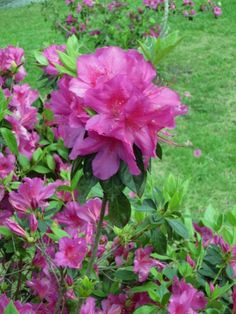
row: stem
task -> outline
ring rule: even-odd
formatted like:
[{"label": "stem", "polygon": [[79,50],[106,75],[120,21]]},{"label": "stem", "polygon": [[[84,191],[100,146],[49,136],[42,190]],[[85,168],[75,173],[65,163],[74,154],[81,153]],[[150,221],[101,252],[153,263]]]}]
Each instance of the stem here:
[{"label": "stem", "polygon": [[64,275],[62,267],[60,270],[61,277],[59,294],[57,302],[53,312],[53,314],[55,314],[59,313],[59,311],[61,306],[62,300],[63,302],[64,288]]},{"label": "stem", "polygon": [[[19,271],[18,275],[18,279],[17,286],[15,294],[15,299],[17,300],[19,292],[20,292],[20,290],[22,282],[22,271]],[[22,266],[22,257],[20,260],[18,269],[21,270]]]},{"label": "stem", "polygon": [[86,275],[90,274],[90,273],[92,270],[94,262],[95,261],[98,248],[99,243],[102,230],[102,226],[105,214],[106,205],[107,201],[107,196],[104,194],[102,202],[102,205],[99,220],[98,222],[96,234],[91,256],[89,262],[86,272]]},{"label": "stem", "polygon": [[164,16],[163,20],[163,24],[162,29],[160,35],[160,37],[164,37],[166,34],[167,30],[167,26],[169,11],[169,1],[167,0],[165,0]]}]

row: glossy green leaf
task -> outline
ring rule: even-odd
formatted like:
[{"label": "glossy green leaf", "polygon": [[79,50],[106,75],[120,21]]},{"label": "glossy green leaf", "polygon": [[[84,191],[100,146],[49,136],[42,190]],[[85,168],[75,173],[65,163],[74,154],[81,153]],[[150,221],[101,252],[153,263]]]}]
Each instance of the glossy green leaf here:
[{"label": "glossy green leaf", "polygon": [[17,143],[15,136],[12,131],[6,128],[1,128],[1,133],[7,146],[13,154],[17,155],[18,154],[18,150]]}]

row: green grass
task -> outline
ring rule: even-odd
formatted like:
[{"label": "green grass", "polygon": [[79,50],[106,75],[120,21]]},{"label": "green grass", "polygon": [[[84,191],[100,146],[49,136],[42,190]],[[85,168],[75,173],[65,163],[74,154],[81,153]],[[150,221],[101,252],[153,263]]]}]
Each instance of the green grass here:
[{"label": "green grass", "polygon": [[[197,214],[206,208],[210,203],[219,211],[230,209],[236,204],[236,100],[235,78],[236,59],[235,57],[236,43],[235,39],[236,1],[227,1],[223,2],[223,16],[217,20],[207,13],[198,17],[191,22],[179,16],[170,18],[170,29],[179,29],[185,38],[176,50],[165,61],[161,66],[159,71],[171,88],[176,89],[182,96],[186,90],[193,94],[191,99],[182,99],[189,105],[189,114],[185,117],[178,120],[177,129],[173,131],[175,142],[182,143],[190,140],[195,148],[202,149],[202,156],[198,158],[193,157],[193,148],[179,148],[163,146],[164,156],[163,161],[155,161],[155,173],[157,185],[160,187],[166,175],[171,172],[185,180],[190,179],[189,190],[185,205]],[[0,45],[4,46],[8,44],[19,45],[25,49],[27,61],[27,69],[29,73],[27,80],[35,88],[38,84],[36,80],[39,72],[34,65],[33,51],[41,47],[45,43],[63,43],[63,38],[50,28],[50,22],[45,22],[40,11],[40,5],[33,5],[29,7],[5,10],[0,10]]]}]

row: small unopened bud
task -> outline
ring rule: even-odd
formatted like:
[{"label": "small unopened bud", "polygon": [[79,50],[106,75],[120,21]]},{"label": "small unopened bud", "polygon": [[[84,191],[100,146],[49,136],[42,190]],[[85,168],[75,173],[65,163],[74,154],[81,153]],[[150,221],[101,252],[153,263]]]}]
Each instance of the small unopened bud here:
[{"label": "small unopened bud", "polygon": [[5,224],[11,231],[17,235],[18,235],[25,238],[27,237],[27,234],[23,228],[16,222],[10,219],[6,219]]},{"label": "small unopened bud", "polygon": [[36,231],[38,227],[38,222],[34,214],[31,214],[29,217],[29,219],[30,229],[32,233],[36,232]]}]

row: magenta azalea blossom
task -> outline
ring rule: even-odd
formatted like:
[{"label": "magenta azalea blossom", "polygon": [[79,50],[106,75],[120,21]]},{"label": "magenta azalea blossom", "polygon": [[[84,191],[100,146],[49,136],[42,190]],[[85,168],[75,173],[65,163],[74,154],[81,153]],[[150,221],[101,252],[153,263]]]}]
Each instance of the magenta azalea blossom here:
[{"label": "magenta azalea blossom", "polygon": [[176,277],[175,276],[174,281],[172,288],[172,295],[169,302],[168,311],[169,314],[181,314],[186,313],[197,314],[199,310],[203,310],[205,307],[207,303],[207,301],[205,297],[203,292],[198,292],[191,284],[187,284],[183,278],[181,281]]},{"label": "magenta azalea blossom", "polygon": [[17,85],[13,87],[13,92],[11,96],[11,100],[9,104],[9,108],[13,113],[11,117],[7,116],[6,118],[11,124],[11,122],[13,118],[19,122],[21,126],[27,129],[28,130],[32,130],[37,122],[37,109],[33,107],[32,108],[32,103],[36,101],[36,100],[39,96],[38,92],[34,90],[32,90],[28,84],[25,84],[21,85]]},{"label": "magenta azalea blossom", "polygon": [[213,12],[216,18],[222,15],[222,9],[220,7],[216,6],[213,8]]},{"label": "magenta azalea blossom", "polygon": [[3,179],[14,170],[15,159],[14,155],[10,154],[9,154],[6,156],[4,156],[1,152],[0,155],[0,179]]},{"label": "magenta azalea blossom", "polygon": [[[70,81],[69,77],[63,77],[58,84],[59,90],[52,92],[51,98],[51,102],[49,106],[54,113],[55,121],[58,125],[58,129],[59,135],[63,137],[66,146],[70,148],[79,146],[84,136],[85,132],[85,125],[89,117],[89,116],[84,109],[83,105],[83,101],[81,97],[76,97],[73,93],[69,91],[69,85]],[[73,155],[73,148],[72,153]]]},{"label": "magenta azalea blossom", "polygon": [[143,2],[145,6],[149,7],[153,9],[157,9],[158,5],[161,3],[163,3],[163,0],[144,0]]},{"label": "magenta azalea blossom", "polygon": [[81,306],[80,314],[95,314],[95,311],[96,299],[92,297],[88,297],[82,307]]},{"label": "magenta azalea blossom", "polygon": [[55,217],[57,221],[65,226],[65,230],[72,236],[77,236],[79,232],[85,234],[87,243],[91,243],[94,233],[96,229],[96,224],[98,220],[100,212],[101,206],[101,200],[97,198],[88,200],[85,204],[81,205],[75,202],[69,202],[65,207],[62,212],[58,213]]},{"label": "magenta azalea blossom", "polygon": [[45,273],[41,272],[39,274],[33,273],[32,279],[27,281],[27,286],[31,288],[33,292],[33,294],[38,296],[41,300],[45,299],[50,302],[55,304],[57,300],[58,294],[58,290],[57,283],[54,276],[50,274],[51,275],[46,275]]},{"label": "magenta azalea blossom", "polygon": [[144,282],[148,277],[150,270],[153,267],[157,267],[161,269],[163,269],[165,265],[162,263],[158,262],[158,261],[151,258],[150,257],[151,251],[152,253],[152,249],[151,247],[147,247],[145,248],[141,248],[137,249],[135,253],[134,266],[134,272],[138,274],[140,283],[141,282]]},{"label": "magenta azalea blossom", "polygon": [[59,127],[59,132],[68,148],[72,148],[70,158],[75,159],[80,156],[96,153],[92,166],[94,175],[104,181],[118,172],[121,159],[128,165],[130,172],[134,175],[138,175],[140,171],[137,165],[133,148],[135,144],[141,151],[147,167],[149,159],[156,156],[155,152],[157,141],[157,133],[163,129],[175,127],[175,117],[187,113],[187,108],[181,104],[179,96],[174,92],[167,88],[155,86],[152,82],[156,75],[155,69],[141,54],[134,50],[125,51],[117,47],[98,48],[94,54],[83,55],[78,58],[78,78],[64,78],[59,83],[59,89],[53,93],[50,106],[55,116],[55,122]]},{"label": "magenta azalea blossom", "polygon": [[82,263],[87,253],[87,247],[86,240],[83,238],[76,238],[72,239],[64,237],[59,240],[59,252],[56,253],[55,258],[55,262],[58,266],[74,268],[80,269],[82,265]]},{"label": "magenta azalea blossom", "polygon": [[43,69],[46,74],[54,76],[58,75],[58,71],[55,66],[57,64],[61,65],[61,62],[58,53],[58,51],[60,51],[64,52],[66,48],[66,46],[64,45],[52,45],[44,49],[44,50],[42,54],[47,60],[48,61],[48,65],[45,67]]},{"label": "magenta azalea blossom", "polygon": [[28,210],[34,210],[40,207],[43,211],[48,205],[47,199],[51,197],[55,192],[55,184],[44,185],[44,181],[39,178],[25,178],[23,183],[19,187],[17,192],[10,192],[9,200],[12,206],[17,210],[24,213]]},{"label": "magenta azalea blossom", "polygon": [[27,235],[25,231],[18,223],[11,219],[6,219],[5,221],[5,225],[14,233],[17,235],[23,237],[24,239]]},{"label": "magenta azalea blossom", "polygon": [[23,66],[24,60],[24,50],[21,48],[10,46],[7,47],[2,49],[0,49],[0,72],[2,76],[8,76],[9,72],[13,73],[16,82],[19,82],[25,78],[26,74],[26,72]]},{"label": "magenta azalea blossom", "polygon": [[93,7],[95,3],[95,1],[91,0],[83,0],[83,4],[89,7]]}]

